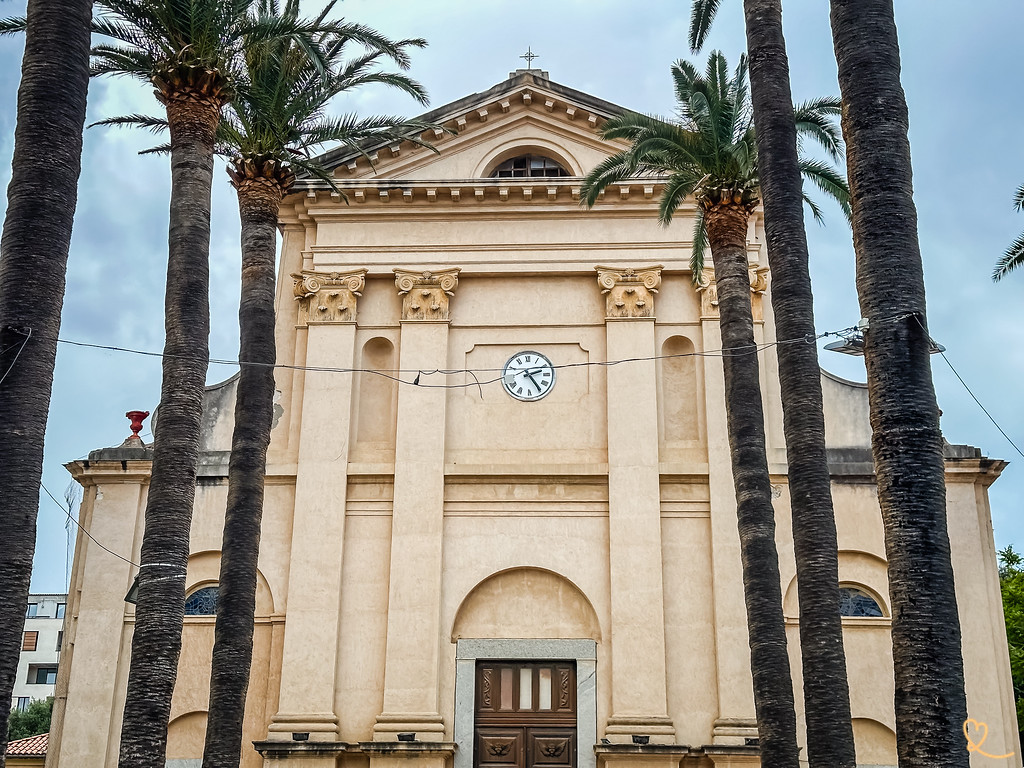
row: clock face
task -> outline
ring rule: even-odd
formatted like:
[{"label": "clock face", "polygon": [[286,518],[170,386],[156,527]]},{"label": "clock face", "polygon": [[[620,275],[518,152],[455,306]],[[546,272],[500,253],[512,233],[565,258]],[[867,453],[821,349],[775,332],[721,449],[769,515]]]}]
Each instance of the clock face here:
[{"label": "clock face", "polygon": [[515,354],[505,363],[502,374],[502,382],[505,389],[512,397],[522,401],[532,401],[541,399],[552,390],[555,379],[555,368],[546,356],[534,351],[523,351]]}]

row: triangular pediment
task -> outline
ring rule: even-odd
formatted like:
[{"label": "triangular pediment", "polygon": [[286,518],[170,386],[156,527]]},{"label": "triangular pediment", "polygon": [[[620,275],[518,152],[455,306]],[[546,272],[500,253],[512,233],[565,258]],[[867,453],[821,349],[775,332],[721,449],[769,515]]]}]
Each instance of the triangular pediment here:
[{"label": "triangular pediment", "polygon": [[[622,147],[599,137],[598,128],[606,119],[623,112],[623,108],[542,77],[539,70],[520,71],[488,90],[447,104],[420,116],[421,120],[438,124],[447,130],[429,131],[422,136],[439,150],[435,152],[409,141],[366,147],[366,155],[348,150],[336,150],[321,156],[321,162],[331,171],[339,184],[383,179],[417,181],[462,181],[486,178],[496,165],[512,157],[524,154],[544,155],[556,161],[573,176],[583,176],[601,160]],[[300,188],[318,188],[326,186],[311,179],[300,179]]]}]

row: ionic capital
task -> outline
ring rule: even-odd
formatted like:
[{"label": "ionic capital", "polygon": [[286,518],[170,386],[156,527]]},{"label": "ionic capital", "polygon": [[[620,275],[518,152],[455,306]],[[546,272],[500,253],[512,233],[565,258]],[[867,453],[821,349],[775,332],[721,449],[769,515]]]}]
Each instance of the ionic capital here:
[{"label": "ionic capital", "polygon": [[648,318],[654,316],[654,297],[661,283],[662,264],[637,269],[629,268],[624,269],[600,266],[595,267],[598,273],[598,282],[606,299],[606,318]]},{"label": "ionic capital", "polygon": [[[717,285],[713,268],[704,267],[696,285],[696,289],[701,298],[701,319],[715,318],[719,317]],[[769,269],[767,266],[760,266],[755,264],[748,267],[748,281],[752,295],[751,300],[753,320],[758,321],[763,320],[762,296],[767,289]]]},{"label": "ionic capital", "polygon": [[357,301],[365,284],[366,268],[344,273],[335,272],[325,273],[308,270],[293,274],[295,299],[300,303],[299,324],[356,322]]},{"label": "ionic capital", "polygon": [[449,319],[449,311],[450,299],[458,285],[459,268],[452,268],[436,271],[416,272],[397,268],[393,270],[399,295],[403,297],[402,320],[413,320],[444,321]]}]

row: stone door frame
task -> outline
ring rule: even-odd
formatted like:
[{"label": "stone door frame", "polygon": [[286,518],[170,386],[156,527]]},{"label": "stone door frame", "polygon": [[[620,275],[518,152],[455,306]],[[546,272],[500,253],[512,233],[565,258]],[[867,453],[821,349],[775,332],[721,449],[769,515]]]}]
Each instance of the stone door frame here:
[{"label": "stone door frame", "polygon": [[578,768],[597,768],[594,746],[597,742],[596,661],[597,642],[591,639],[459,639],[456,643],[456,665],[454,739],[457,746],[454,756],[454,768],[472,768],[475,718],[476,661],[481,660],[527,660],[576,661],[577,751]]}]

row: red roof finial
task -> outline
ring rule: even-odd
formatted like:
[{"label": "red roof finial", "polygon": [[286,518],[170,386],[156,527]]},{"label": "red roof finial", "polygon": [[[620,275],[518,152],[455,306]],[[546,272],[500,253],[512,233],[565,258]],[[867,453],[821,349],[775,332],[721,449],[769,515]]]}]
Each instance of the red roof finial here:
[{"label": "red roof finial", "polygon": [[143,427],[142,421],[151,414],[149,411],[130,411],[125,414],[127,418],[131,420],[131,428],[132,434],[126,439],[131,440],[141,440],[139,433]]}]

